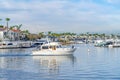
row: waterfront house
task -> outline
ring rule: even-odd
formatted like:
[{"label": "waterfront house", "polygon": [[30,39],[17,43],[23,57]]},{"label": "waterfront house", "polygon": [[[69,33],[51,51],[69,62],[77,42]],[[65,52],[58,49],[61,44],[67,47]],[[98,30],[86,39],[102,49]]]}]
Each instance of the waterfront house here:
[{"label": "waterfront house", "polygon": [[2,27],[1,29],[0,27],[0,41],[2,41],[6,39],[6,37],[5,37],[7,33],[7,28],[6,27]]},{"label": "waterfront house", "polygon": [[4,28],[0,28],[0,41],[15,41],[20,39],[21,34],[20,33],[21,31],[15,28],[11,29],[10,29],[6,27],[2,27]]}]

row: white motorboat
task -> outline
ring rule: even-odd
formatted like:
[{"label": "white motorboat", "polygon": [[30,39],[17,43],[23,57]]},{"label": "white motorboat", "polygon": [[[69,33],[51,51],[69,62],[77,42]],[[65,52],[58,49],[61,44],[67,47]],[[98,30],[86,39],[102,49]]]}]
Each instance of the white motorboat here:
[{"label": "white motorboat", "polygon": [[112,43],[107,46],[109,47],[120,47],[120,40],[114,40],[110,42]]},{"label": "white motorboat", "polygon": [[38,50],[33,50],[31,55],[69,55],[73,54],[73,52],[77,49],[73,46],[68,48],[69,47],[63,47],[60,43],[56,42],[49,42],[51,43],[46,43],[40,46]]},{"label": "white motorboat", "polygon": [[33,42],[27,41],[2,41],[4,42],[0,42],[0,49],[7,49],[20,48],[30,48],[32,43]]},{"label": "white motorboat", "polygon": [[8,49],[19,48],[19,46],[17,42],[0,42],[0,49]]}]

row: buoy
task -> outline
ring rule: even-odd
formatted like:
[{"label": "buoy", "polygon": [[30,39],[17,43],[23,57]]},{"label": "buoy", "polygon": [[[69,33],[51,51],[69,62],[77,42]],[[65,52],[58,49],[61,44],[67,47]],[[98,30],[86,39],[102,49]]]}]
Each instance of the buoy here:
[{"label": "buoy", "polygon": [[90,51],[88,48],[88,53]]}]

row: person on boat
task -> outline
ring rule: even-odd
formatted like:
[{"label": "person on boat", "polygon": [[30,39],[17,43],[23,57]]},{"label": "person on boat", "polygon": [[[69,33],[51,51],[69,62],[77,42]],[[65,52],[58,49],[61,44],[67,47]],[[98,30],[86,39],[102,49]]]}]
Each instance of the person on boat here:
[{"label": "person on boat", "polygon": [[52,50],[56,50],[56,46],[54,46],[53,45]]}]

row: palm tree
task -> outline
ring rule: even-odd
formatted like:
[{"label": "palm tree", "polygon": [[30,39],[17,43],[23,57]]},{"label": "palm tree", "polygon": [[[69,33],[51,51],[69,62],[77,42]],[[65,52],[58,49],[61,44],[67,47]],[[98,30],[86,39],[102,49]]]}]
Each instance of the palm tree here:
[{"label": "palm tree", "polygon": [[46,36],[51,36],[52,32],[53,31],[48,31],[48,35]]},{"label": "palm tree", "polygon": [[19,31],[22,26],[22,24],[21,24],[20,25],[19,24],[17,28]]},{"label": "palm tree", "polygon": [[0,21],[2,20],[1,18]]},{"label": "palm tree", "polygon": [[22,26],[22,24],[18,25],[16,25],[14,26],[18,29],[16,30],[20,30],[20,29]]},{"label": "palm tree", "polygon": [[[3,20],[1,19],[0,19],[1,22]],[[1,25],[2,27],[2,24]]]},{"label": "palm tree", "polygon": [[8,29],[8,23],[10,20],[10,18],[6,18],[7,26]]}]

